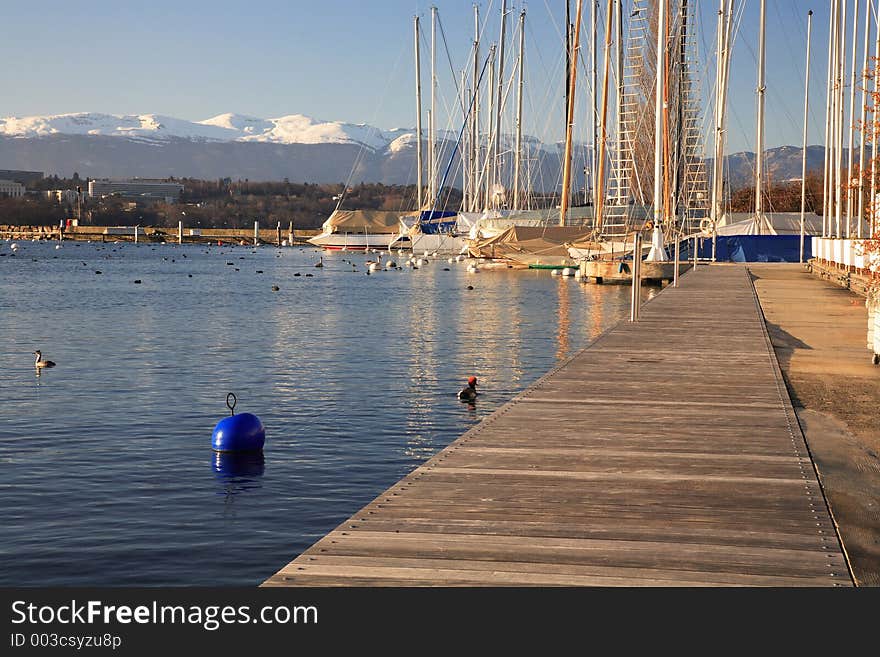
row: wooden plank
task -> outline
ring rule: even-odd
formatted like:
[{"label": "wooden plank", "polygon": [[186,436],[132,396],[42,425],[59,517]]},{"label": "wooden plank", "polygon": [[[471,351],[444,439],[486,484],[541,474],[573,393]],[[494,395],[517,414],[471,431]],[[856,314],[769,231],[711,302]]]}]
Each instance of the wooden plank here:
[{"label": "wooden plank", "polygon": [[266,581],[265,586],[515,586],[638,586],[851,586],[849,570],[774,355],[750,278],[743,267],[702,267],[682,278],[681,288],[667,288],[646,306],[638,323],[621,322],[397,483]]}]

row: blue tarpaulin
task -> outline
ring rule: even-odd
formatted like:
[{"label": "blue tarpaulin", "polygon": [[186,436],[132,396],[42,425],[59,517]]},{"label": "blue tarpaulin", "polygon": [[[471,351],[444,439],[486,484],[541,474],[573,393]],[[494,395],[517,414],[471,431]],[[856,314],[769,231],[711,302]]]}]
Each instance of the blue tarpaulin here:
[{"label": "blue tarpaulin", "polygon": [[419,222],[420,229],[423,234],[434,234],[451,232],[455,227],[457,219],[457,212],[449,211],[427,210],[421,212],[419,216]]},{"label": "blue tarpaulin", "polygon": [[[730,236],[717,236],[715,259],[720,262],[792,262],[796,263],[800,261],[800,235],[732,235]],[[698,242],[698,258],[703,259],[712,259],[712,237],[699,237]],[[693,258],[693,238],[681,243],[681,260]],[[812,257],[812,241],[808,234],[804,240],[804,262]]]}]

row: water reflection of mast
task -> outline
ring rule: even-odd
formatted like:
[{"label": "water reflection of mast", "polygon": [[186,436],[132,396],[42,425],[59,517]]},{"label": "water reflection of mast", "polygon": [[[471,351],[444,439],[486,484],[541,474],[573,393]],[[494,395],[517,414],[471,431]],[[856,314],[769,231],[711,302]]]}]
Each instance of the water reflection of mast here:
[{"label": "water reflection of mast", "polygon": [[570,304],[569,295],[569,290],[570,284],[567,278],[559,277],[558,284],[558,291],[559,303],[557,340],[558,346],[556,357],[557,361],[561,361],[567,356],[569,349],[569,308]]}]

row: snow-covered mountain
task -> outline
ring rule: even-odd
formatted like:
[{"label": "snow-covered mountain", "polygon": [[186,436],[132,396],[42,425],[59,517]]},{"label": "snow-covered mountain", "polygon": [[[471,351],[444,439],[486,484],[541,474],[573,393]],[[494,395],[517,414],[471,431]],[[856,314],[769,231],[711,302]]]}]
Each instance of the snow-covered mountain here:
[{"label": "snow-covered mountain", "polygon": [[412,131],[400,129],[387,131],[365,124],[354,124],[335,121],[321,121],[302,115],[295,114],[276,118],[265,119],[230,113],[223,114],[201,121],[190,121],[156,114],[116,115],[93,113],[73,113],[56,115],[0,118],[0,136],[20,138],[36,138],[54,135],[80,135],[105,136],[152,140],[184,139],[197,141],[260,142],[283,144],[355,144],[376,151],[386,149],[394,140]]},{"label": "snow-covered mountain", "polygon": [[[117,115],[85,112],[59,115],[0,118],[0,168],[35,170],[69,177],[73,172],[92,177],[192,177],[208,179],[223,177],[269,180],[289,179],[300,182],[381,182],[387,184],[411,184],[415,182],[416,140],[414,128],[381,129],[371,125],[319,120],[298,114],[266,119],[230,113],[195,122],[157,114]],[[560,145],[543,143],[534,137],[524,137],[530,173],[540,189],[553,189],[558,183],[560,168]],[[444,169],[453,154],[458,131],[440,130],[438,136],[441,165]],[[514,143],[513,135],[503,135],[502,153],[509,153]],[[512,156],[503,156],[503,168],[512,166]],[[449,171],[454,177],[458,164]]]},{"label": "snow-covered mountain", "polygon": [[[246,142],[285,144],[352,144],[378,151],[397,152],[405,148],[415,146],[415,130],[411,128],[397,128],[385,130],[366,124],[355,124],[336,121],[323,121],[297,114],[267,119],[232,113],[225,113],[200,121],[191,121],[157,114],[117,115],[84,112],[58,115],[0,118],[0,136],[16,138],[37,138],[58,135],[80,135],[118,137],[146,140],[184,139],[198,141]],[[458,135],[449,130],[440,130],[438,136],[439,141],[456,141]],[[546,147],[535,138],[525,137],[532,147],[556,151],[556,146]],[[505,141],[512,145],[513,135],[505,135]]]}]

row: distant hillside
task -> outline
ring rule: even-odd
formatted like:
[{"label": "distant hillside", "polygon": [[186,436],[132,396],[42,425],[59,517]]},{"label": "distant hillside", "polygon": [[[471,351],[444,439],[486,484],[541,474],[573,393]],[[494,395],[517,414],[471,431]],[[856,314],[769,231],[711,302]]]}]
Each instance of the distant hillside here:
[{"label": "distant hillside", "polygon": [[[767,149],[764,153],[765,173],[770,184],[801,179],[803,148],[794,146],[782,146],[777,148]],[[739,152],[727,156],[725,170],[727,178],[726,182],[732,190],[753,186],[755,178],[755,166],[756,154],[752,152]],[[822,171],[824,163],[825,148],[820,145],[807,146],[807,171]],[[711,159],[708,165],[711,171]]]}]

